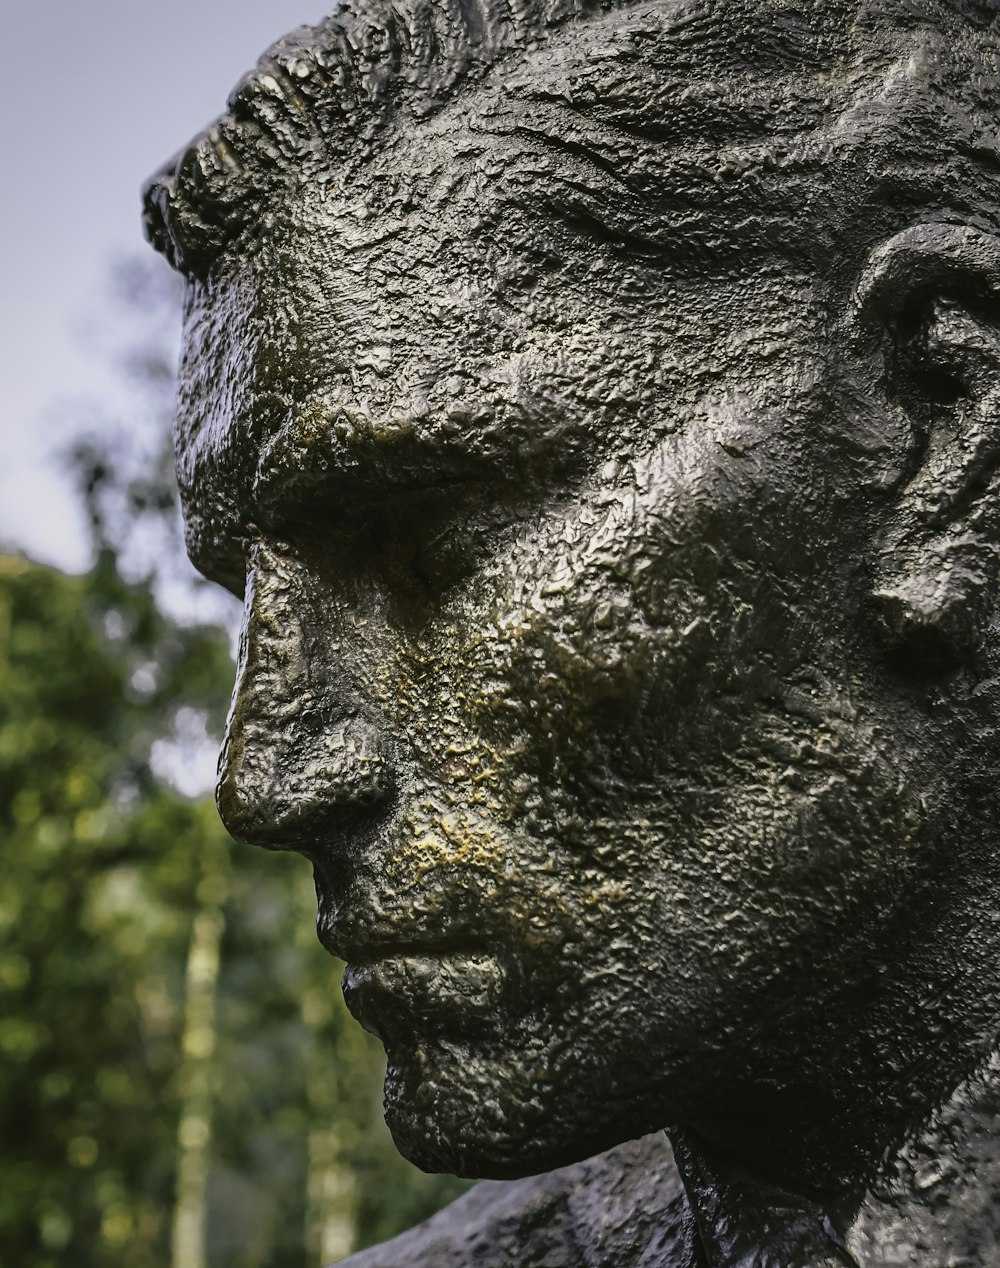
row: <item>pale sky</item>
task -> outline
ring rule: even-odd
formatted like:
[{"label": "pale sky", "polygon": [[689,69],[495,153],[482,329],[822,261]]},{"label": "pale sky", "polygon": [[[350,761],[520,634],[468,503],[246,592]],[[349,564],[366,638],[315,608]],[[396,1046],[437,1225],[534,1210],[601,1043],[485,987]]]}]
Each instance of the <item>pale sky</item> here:
[{"label": "pale sky", "polygon": [[5,58],[4,128],[0,131],[0,244],[2,412],[0,416],[0,545],[20,547],[40,560],[75,569],[86,565],[82,529],[53,458],[66,436],[65,402],[108,399],[115,390],[112,376],[87,335],[96,320],[113,260],[144,249],[140,228],[139,191],[143,179],[221,111],[230,88],[272,41],[299,24],[318,20],[334,4],[324,0],[3,0],[0,21]]}]

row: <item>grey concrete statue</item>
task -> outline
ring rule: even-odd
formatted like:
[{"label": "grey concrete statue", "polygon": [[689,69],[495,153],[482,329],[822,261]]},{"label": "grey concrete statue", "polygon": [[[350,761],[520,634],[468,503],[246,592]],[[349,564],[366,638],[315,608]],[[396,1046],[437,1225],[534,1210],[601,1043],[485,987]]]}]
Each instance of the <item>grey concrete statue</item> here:
[{"label": "grey concrete statue", "polygon": [[333,16],[278,43],[231,97],[228,112],[148,186],[148,233],[189,280],[177,447],[192,559],[246,601],[246,622],[219,786],[220,812],[236,837],[306,854],[315,865],[321,941],[349,964],[343,982],[350,1009],[387,1049],[386,1116],[400,1150],[423,1168],[520,1181],[482,1186],[423,1228],[355,1260],[360,1265],[641,1265],[645,1268],[1000,1265],[1000,687],[1000,18],[995,0],[392,0],[349,0]]}]

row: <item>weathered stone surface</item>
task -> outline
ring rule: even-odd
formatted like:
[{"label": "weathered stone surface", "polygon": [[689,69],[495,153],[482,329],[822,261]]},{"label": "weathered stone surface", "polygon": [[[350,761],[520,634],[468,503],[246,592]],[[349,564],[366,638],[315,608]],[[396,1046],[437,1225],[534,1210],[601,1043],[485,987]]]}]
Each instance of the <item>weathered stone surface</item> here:
[{"label": "weathered stone surface", "polygon": [[520,1264],[551,1268],[587,1265],[623,1268],[686,1266],[690,1262],[691,1218],[666,1138],[661,1134],[615,1148],[599,1157],[531,1179],[508,1182],[484,1181],[430,1220],[398,1238],[344,1261],[351,1268],[468,1268],[505,1268]]},{"label": "weathered stone surface", "polygon": [[[997,612],[1000,434],[1000,85],[996,5],[965,0],[657,0],[649,4],[358,0],[276,46],[232,98],[227,115],[149,185],[148,231],[189,280],[177,448],[192,558],[246,600],[246,625],[219,786],[220,811],[237,837],[306,853],[316,866],[321,940],[347,961],[347,1001],[387,1048],[386,1115],[400,1150],[424,1167],[507,1179],[561,1167],[669,1127],[696,1232],[682,1243],[669,1201],[643,1264],[1000,1263],[993,1050],[1000,1025]],[[468,1199],[409,1244],[424,1255],[441,1228],[464,1247],[463,1219],[553,1240],[566,1264],[603,1262],[556,1178]]]}]

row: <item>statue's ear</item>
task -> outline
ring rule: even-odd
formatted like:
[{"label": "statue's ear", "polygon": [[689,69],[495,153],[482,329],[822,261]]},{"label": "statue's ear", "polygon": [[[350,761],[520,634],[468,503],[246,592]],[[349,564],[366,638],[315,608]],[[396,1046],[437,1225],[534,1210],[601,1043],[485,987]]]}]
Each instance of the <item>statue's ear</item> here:
[{"label": "statue's ear", "polygon": [[878,340],[885,352],[885,385],[894,406],[906,413],[913,441],[905,476],[874,561],[872,599],[875,615],[892,649],[924,672],[948,672],[973,650],[992,615],[997,595],[1000,517],[1000,238],[967,226],[936,224],[913,227],[880,246],[870,259],[855,294],[856,330],[867,340]]}]

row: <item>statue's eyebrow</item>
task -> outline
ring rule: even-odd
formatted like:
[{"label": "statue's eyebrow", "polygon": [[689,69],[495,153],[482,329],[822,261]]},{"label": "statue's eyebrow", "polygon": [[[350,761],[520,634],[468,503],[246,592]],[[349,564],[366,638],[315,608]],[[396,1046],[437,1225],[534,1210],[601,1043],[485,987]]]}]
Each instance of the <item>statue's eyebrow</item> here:
[{"label": "statue's eyebrow", "polygon": [[[682,117],[674,128],[666,125],[649,135],[619,127],[619,119],[609,119],[601,109],[582,109],[554,94],[539,101],[528,119],[518,119],[507,134],[527,150],[544,156],[536,176],[523,162],[501,177],[499,199],[507,197],[555,224],[561,224],[636,261],[661,261],[667,253],[674,267],[700,267],[705,263],[707,244],[714,234],[710,229],[721,149],[728,138],[690,127]],[[749,154],[773,136],[770,117],[746,118],[740,139]],[[544,165],[545,154],[552,156],[549,165]]]},{"label": "statue's eyebrow", "polygon": [[557,162],[539,174],[537,186],[529,173],[525,183],[534,190],[533,206],[549,217],[584,233],[587,237],[604,239],[630,254],[649,258],[661,255],[662,247],[645,236],[640,227],[654,215],[654,206],[629,182],[627,173],[619,157],[596,137],[569,136],[557,130],[519,124],[513,134],[536,149],[541,148],[556,156]]},{"label": "statue's eyebrow", "polygon": [[594,143],[567,135],[559,131],[519,123],[514,130],[515,135],[539,144],[569,158],[578,158],[615,182],[623,182],[620,162],[615,161],[609,146],[604,147],[605,152]]}]

